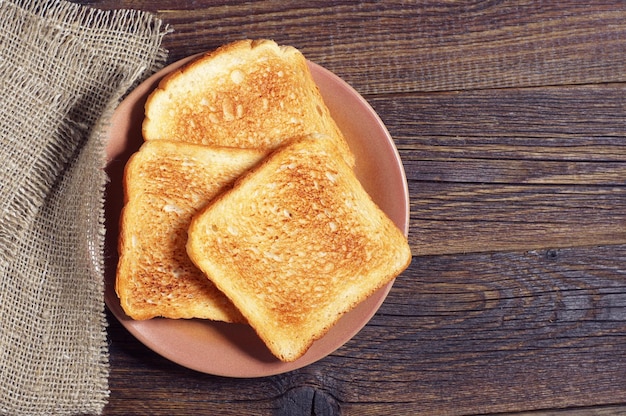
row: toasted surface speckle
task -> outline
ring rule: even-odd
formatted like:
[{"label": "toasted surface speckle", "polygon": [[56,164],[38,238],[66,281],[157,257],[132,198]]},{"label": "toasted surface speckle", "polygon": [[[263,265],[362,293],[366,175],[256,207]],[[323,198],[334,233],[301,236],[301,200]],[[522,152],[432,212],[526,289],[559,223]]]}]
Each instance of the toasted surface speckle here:
[{"label": "toasted surface speckle", "polygon": [[305,57],[294,47],[280,46],[269,40],[240,40],[224,46],[199,58],[164,78],[157,89],[150,95],[146,103],[143,135],[146,140],[166,139],[221,146],[269,150],[274,149],[293,137],[314,133],[324,134],[334,137],[349,163],[353,162],[353,155],[328,110],[308,68]]},{"label": "toasted surface speckle", "polygon": [[232,301],[277,357],[285,361],[292,361],[304,354],[314,340],[320,338],[343,314],[394,278],[409,265],[411,254],[405,236],[371,200],[331,140],[307,137],[281,148],[194,217],[189,229],[188,253],[192,260]]},{"label": "toasted surface speckle", "polygon": [[266,154],[260,151],[209,147],[161,140],[146,143],[131,158],[126,167],[124,183],[126,203],[122,211],[119,245],[120,258],[117,271],[116,288],[123,309],[132,319],[147,319],[159,316],[171,318],[203,318],[231,322],[241,322],[245,321],[236,308],[191,261],[186,253],[187,229],[193,215],[207,204],[211,199],[262,158]]}]

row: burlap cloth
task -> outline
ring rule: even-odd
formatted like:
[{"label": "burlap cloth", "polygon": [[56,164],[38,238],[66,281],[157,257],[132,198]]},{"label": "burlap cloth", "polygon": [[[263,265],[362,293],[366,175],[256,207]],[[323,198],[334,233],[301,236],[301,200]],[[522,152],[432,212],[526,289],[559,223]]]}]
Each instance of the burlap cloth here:
[{"label": "burlap cloth", "polygon": [[163,65],[166,55],[160,43],[167,29],[161,21],[146,13],[134,11],[107,12],[59,1],[0,1],[0,413],[9,415],[66,414],[101,414],[108,398],[108,356],[103,275],[104,219],[103,197],[106,178],[104,171],[107,121],[124,94],[137,83]]}]

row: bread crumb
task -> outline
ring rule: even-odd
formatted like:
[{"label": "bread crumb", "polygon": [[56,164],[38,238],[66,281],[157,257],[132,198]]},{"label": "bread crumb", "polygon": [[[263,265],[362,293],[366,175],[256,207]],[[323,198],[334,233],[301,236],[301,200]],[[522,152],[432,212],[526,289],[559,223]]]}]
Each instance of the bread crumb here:
[{"label": "bread crumb", "polygon": [[235,118],[234,109],[234,105],[231,101],[227,100],[224,100],[222,104],[222,108],[223,116],[225,121],[233,121]]},{"label": "bread crumb", "polygon": [[230,73],[230,78],[235,84],[239,84],[243,82],[245,78],[245,74],[240,70],[236,69]]},{"label": "bread crumb", "polygon": [[270,252],[266,251],[263,253],[265,257],[278,262],[282,262],[282,258],[280,255]]},{"label": "bread crumb", "polygon": [[167,204],[163,206],[163,211],[170,213],[172,213],[183,214],[185,211],[179,207],[173,204]]}]

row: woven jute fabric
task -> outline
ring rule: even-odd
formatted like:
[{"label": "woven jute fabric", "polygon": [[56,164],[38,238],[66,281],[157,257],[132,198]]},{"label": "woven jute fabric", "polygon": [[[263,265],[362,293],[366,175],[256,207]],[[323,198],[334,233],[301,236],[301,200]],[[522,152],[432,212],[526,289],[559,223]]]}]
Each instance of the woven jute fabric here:
[{"label": "woven jute fabric", "polygon": [[108,378],[109,372],[103,274],[104,226],[105,150],[108,122],[116,106],[129,90],[164,64],[166,53],[160,45],[168,27],[152,15],[137,11],[104,11],[60,1],[0,1],[0,414],[27,415],[101,414],[109,396]]}]

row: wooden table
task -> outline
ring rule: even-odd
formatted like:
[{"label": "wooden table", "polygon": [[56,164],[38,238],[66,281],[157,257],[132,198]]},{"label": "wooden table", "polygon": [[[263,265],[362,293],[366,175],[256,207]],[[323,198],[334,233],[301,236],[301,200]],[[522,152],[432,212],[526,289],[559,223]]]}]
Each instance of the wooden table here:
[{"label": "wooden table", "polygon": [[94,0],[80,2],[102,8],[135,8],[155,12],[175,30],[163,40],[171,61],[241,38],[269,38],[298,47],[307,57],[341,76],[370,102],[392,134],[405,166],[411,198],[409,239],[415,259],[409,269],[397,280],[384,304],[368,325],[347,344],[323,360],[291,373],[257,379],[230,379],[195,372],[172,363],[145,348],[110,315],[111,396],[105,415],[255,414],[444,415],[476,414],[591,415],[626,414],[626,96],[626,4],[621,0],[537,2],[529,1],[214,2],[206,0]]}]

